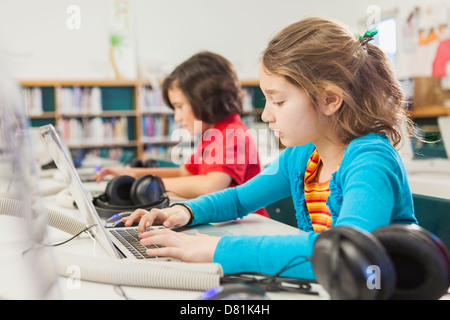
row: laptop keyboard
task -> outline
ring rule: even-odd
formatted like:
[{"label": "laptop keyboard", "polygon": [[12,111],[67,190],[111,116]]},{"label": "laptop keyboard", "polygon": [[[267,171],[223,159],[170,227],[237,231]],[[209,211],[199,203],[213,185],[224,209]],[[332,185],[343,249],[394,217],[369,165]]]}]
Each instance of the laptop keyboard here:
[{"label": "laptop keyboard", "polygon": [[[143,246],[140,242],[138,235],[137,227],[135,228],[118,229],[114,230],[114,229],[109,230],[112,235],[118,240],[138,259],[145,259],[158,258],[155,256],[149,256],[146,252],[147,249],[152,248],[158,248],[163,246],[152,245],[148,246]],[[161,228],[165,227],[151,227],[146,230],[156,229]]]}]

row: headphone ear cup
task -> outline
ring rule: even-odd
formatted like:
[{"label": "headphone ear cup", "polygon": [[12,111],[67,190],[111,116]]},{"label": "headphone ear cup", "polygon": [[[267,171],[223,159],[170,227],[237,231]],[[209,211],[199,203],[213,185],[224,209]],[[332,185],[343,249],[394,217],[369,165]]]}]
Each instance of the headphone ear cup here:
[{"label": "headphone ear cup", "polygon": [[154,159],[147,159],[144,163],[144,167],[149,168],[153,168],[158,167],[158,162]]},{"label": "headphone ear cup", "polygon": [[[392,263],[380,242],[373,236],[369,233],[346,227],[333,227],[320,235],[315,241],[313,250],[312,263],[313,269],[317,280],[330,295],[331,299],[350,299],[355,300],[384,299],[388,299],[394,290],[396,281],[395,273]],[[373,274],[369,266],[376,266],[380,273],[376,279],[379,283],[379,288],[369,286],[370,278]]]},{"label": "headphone ear cup", "polygon": [[130,191],[130,196],[132,203],[136,205],[141,204],[145,204],[152,203],[160,201],[163,196],[165,192],[164,186],[162,180],[158,176],[152,175],[147,175],[136,179],[132,185]]},{"label": "headphone ear cup", "polygon": [[162,180],[156,176],[147,176],[137,179],[130,176],[119,176],[112,179],[107,185],[104,193],[92,199],[93,203],[98,214],[103,218],[108,219],[116,213],[128,211],[133,211],[139,208],[149,210],[153,208],[167,208],[171,202],[165,192],[164,186]]},{"label": "headphone ear cup", "polygon": [[390,225],[376,229],[372,233],[383,245],[386,249],[388,254],[393,262],[397,279],[397,284],[392,299],[438,299],[446,293],[450,284],[450,260],[449,253],[444,244],[435,236],[426,230],[416,225],[402,225]]},{"label": "headphone ear cup", "polygon": [[141,159],[137,158],[133,158],[129,161],[128,165],[132,168],[140,168],[144,167],[144,163]]},{"label": "headphone ear cup", "polygon": [[106,201],[113,205],[124,206],[132,205],[132,199],[130,198],[130,194],[131,188],[136,179],[130,176],[124,175],[122,176],[118,176],[109,181],[106,187],[105,191]]}]

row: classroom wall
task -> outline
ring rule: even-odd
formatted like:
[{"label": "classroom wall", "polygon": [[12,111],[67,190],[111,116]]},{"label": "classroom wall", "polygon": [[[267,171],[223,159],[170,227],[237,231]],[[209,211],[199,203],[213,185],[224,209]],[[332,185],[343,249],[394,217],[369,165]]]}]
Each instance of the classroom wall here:
[{"label": "classroom wall", "polygon": [[[374,0],[320,0],[316,1],[290,0],[135,0],[1,0],[0,5],[0,44],[5,50],[5,57],[15,77],[28,79],[33,78],[115,78],[109,58],[109,35],[117,3],[124,3],[131,8],[127,15],[130,39],[128,50],[123,50],[121,55],[126,77],[146,76],[163,74],[199,50],[211,50],[224,55],[234,63],[241,78],[257,78],[259,55],[271,37],[284,26],[307,15],[318,15],[335,18],[353,27],[368,17],[367,9],[374,4]],[[375,1],[381,12],[405,7],[405,0]],[[73,28],[72,12],[67,12],[70,5],[79,8],[79,28]]]},{"label": "classroom wall", "polygon": [[[337,19],[354,26],[357,20],[365,16],[367,7],[374,1],[364,1],[346,0],[342,1],[328,0],[309,1],[289,0],[274,1],[270,0],[234,0],[220,1],[202,0],[180,1],[175,0],[163,1],[144,1],[138,1],[137,25],[139,46],[138,51],[139,60],[143,69],[152,67],[156,64],[166,69],[170,69],[199,50],[213,50],[225,56],[233,62],[242,78],[256,78],[258,71],[258,58],[272,36],[283,27],[307,15],[320,15]],[[380,1],[387,3],[392,6],[393,1]]]}]

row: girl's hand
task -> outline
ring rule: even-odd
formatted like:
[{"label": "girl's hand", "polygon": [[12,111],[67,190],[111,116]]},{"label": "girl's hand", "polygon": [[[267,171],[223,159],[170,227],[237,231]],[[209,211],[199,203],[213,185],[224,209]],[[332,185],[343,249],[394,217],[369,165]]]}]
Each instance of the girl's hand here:
[{"label": "girl's hand", "polygon": [[93,180],[94,180],[98,183],[102,181],[105,176],[110,175],[115,176],[126,175],[128,174],[129,176],[129,170],[128,170],[125,168],[119,168],[107,167],[103,167],[100,171],[96,172],[97,173],[93,176]]},{"label": "girl's hand", "polygon": [[134,221],[139,221],[138,230],[139,233],[144,233],[148,227],[152,226],[155,223],[159,225],[163,224],[162,225],[167,228],[174,227],[183,226],[187,224],[191,218],[190,213],[185,207],[181,206],[173,206],[173,207],[162,209],[158,209],[154,208],[149,211],[142,209],[138,209],[134,211],[131,215],[121,220],[125,222],[125,226],[128,227],[132,225]]},{"label": "girl's hand", "polygon": [[217,237],[201,234],[193,235],[189,235],[171,230],[167,229],[156,229],[144,233],[140,235],[141,239],[141,244],[145,246],[154,245],[160,245],[165,246],[161,248],[147,249],[147,254],[151,256],[170,257],[186,262],[194,262],[205,263],[212,262],[215,249],[221,237]]}]

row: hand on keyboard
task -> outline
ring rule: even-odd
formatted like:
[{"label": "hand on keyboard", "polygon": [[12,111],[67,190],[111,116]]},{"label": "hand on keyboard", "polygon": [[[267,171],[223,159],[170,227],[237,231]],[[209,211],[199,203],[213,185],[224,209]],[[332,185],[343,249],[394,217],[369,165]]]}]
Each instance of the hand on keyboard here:
[{"label": "hand on keyboard", "polygon": [[146,253],[150,256],[169,257],[177,259],[186,262],[212,262],[215,249],[221,237],[217,237],[203,234],[191,235],[163,228],[147,231],[140,235],[140,244],[147,247]]},{"label": "hand on keyboard", "polygon": [[184,226],[190,221],[191,215],[186,207],[177,205],[175,206],[163,209],[153,209],[149,211],[142,209],[138,209],[133,212],[130,216],[126,218],[125,226],[131,226],[135,221],[139,221],[138,230],[141,233],[145,232],[145,229],[151,226],[155,223],[162,225],[167,228],[178,226]]}]

